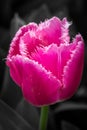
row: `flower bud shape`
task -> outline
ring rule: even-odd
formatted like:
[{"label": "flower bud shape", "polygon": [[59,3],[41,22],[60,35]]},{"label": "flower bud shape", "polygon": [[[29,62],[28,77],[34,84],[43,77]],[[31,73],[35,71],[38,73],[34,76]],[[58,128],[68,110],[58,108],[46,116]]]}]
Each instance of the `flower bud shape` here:
[{"label": "flower bud shape", "polygon": [[10,70],[10,74],[12,78],[15,82],[21,89],[23,93],[24,98],[33,105],[38,106],[50,105],[67,99],[71,97],[76,91],[79,85],[81,80],[84,63],[84,42],[82,36],[79,34],[71,41],[70,42],[69,29],[70,24],[65,17],[61,21],[58,17],[54,17],[38,24],[32,22],[27,25],[22,26],[18,31],[12,41],[10,45],[10,47],[6,62],[6,63]]}]

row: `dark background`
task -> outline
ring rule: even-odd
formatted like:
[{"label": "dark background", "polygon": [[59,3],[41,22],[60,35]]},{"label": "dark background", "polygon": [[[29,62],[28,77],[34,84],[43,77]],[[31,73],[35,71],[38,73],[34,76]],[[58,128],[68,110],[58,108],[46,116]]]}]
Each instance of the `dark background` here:
[{"label": "dark background", "polygon": [[9,71],[5,64],[5,59],[7,55],[9,47],[11,40],[15,34],[19,27],[23,25],[33,21],[39,23],[40,21],[44,21],[45,19],[50,18],[53,16],[57,16],[62,19],[63,17],[67,17],[68,21],[72,21],[73,24],[70,28],[70,34],[72,38],[79,32],[83,36],[85,44],[85,46],[84,69],[82,79],[79,88],[77,92],[70,100],[50,106],[49,118],[48,125],[48,130],[84,130],[82,129],[87,130],[87,77],[87,7],[86,0],[52,0],[54,1],[48,0],[0,0],[0,130],[29,130],[38,129],[39,118],[40,112],[40,108],[36,108],[32,106],[23,99],[22,94],[20,89],[12,80],[9,75]]}]

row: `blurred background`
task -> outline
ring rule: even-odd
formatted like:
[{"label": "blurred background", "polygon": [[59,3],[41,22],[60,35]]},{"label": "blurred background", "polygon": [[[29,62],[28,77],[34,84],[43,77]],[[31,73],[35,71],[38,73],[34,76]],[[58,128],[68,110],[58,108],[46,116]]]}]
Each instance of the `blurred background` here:
[{"label": "blurred background", "polygon": [[77,92],[70,100],[50,106],[49,119],[48,126],[48,130],[84,130],[82,129],[87,130],[87,77],[87,12],[87,4],[86,0],[52,0],[54,1],[48,0],[0,0],[0,130],[22,130],[26,129],[31,130],[36,130],[38,127],[40,111],[40,108],[36,108],[32,106],[24,100],[20,89],[12,80],[9,75],[9,71],[5,64],[5,59],[7,55],[10,43],[17,30],[23,25],[33,21],[39,23],[40,21],[44,21],[45,19],[50,18],[53,16],[57,16],[61,19],[65,17],[67,17],[68,21],[72,21],[73,24],[71,25],[70,30],[70,34],[72,38],[78,33],[81,33],[84,39],[85,45],[84,69],[82,79],[79,88]]}]

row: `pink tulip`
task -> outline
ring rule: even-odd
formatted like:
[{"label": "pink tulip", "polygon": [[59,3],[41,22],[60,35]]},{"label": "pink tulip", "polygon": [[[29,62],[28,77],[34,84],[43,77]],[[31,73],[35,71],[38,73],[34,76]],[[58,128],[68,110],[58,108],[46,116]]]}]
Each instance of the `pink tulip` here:
[{"label": "pink tulip", "polygon": [[54,17],[50,19],[43,22],[38,25],[35,23],[30,23],[20,28],[13,39],[11,45],[10,44],[9,54],[8,54],[6,63],[10,70],[10,74],[13,80],[19,85],[22,90],[24,96],[27,101],[36,106],[40,106],[53,104],[60,101],[65,100],[71,97],[76,91],[79,85],[81,80],[84,62],[84,43],[82,38],[80,34],[76,35],[75,39],[71,42],[70,41],[69,31],[68,28],[70,24],[68,23],[66,17],[62,20],[56,17]]}]

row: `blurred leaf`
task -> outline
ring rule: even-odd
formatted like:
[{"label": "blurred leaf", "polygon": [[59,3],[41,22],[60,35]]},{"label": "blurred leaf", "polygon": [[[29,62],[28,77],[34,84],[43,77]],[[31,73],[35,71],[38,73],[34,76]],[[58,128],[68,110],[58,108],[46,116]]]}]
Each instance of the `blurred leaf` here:
[{"label": "blurred leaf", "polygon": [[23,99],[22,99],[18,105],[16,109],[17,112],[30,124],[32,124],[30,125],[34,127],[32,128],[35,128],[37,130],[38,129],[39,119],[39,114],[37,108],[28,103]]},{"label": "blurred leaf", "polygon": [[11,21],[10,30],[11,40],[13,38],[15,34],[21,26],[25,25],[25,22],[21,19],[17,13],[16,13]]},{"label": "blurred leaf", "polygon": [[4,79],[2,84],[2,88],[1,92],[0,97],[5,103],[6,101],[6,105],[7,104],[13,108],[15,108],[21,99],[22,95],[20,88],[16,85],[12,79],[11,79],[8,67],[6,66],[4,75]]},{"label": "blurred leaf", "polygon": [[33,130],[31,126],[17,113],[15,111],[2,101],[0,99],[0,125],[1,129],[0,130]]}]

